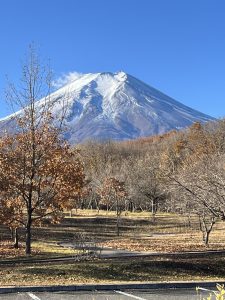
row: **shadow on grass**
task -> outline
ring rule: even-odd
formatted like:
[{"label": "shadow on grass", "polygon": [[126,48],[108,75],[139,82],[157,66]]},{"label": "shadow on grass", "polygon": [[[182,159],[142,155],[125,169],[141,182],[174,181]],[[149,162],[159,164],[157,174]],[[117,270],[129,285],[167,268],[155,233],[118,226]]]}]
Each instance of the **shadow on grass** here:
[{"label": "shadow on grass", "polygon": [[[88,217],[70,218],[66,218],[59,224],[54,225],[50,224],[44,224],[47,226],[32,228],[32,236],[33,240],[61,241],[65,241],[72,240],[75,233],[83,233],[89,236],[94,236],[97,241],[106,241],[115,237],[116,235],[116,218],[111,216],[106,217],[97,217]],[[121,235],[126,236],[137,234],[141,232],[153,232],[156,230],[165,230],[167,231],[178,226],[179,231],[181,227],[177,222],[175,218],[174,220],[174,224],[166,224],[166,222],[163,218],[163,223],[160,219],[155,223],[153,225],[151,218],[147,219],[134,219],[127,217],[122,217],[121,222]],[[0,236],[2,240],[10,239],[10,233],[9,229],[5,226],[0,226]],[[25,242],[25,232],[24,228],[20,228],[19,231],[20,241]]]},{"label": "shadow on grass", "polygon": [[35,267],[24,269],[20,272],[30,275],[40,275],[44,277],[53,276],[65,276],[63,277],[77,276],[86,280],[97,280],[136,281],[141,281],[184,278],[199,277],[224,277],[225,275],[224,260],[219,260],[219,259],[210,264],[209,260],[203,261],[171,261],[142,261],[134,262],[136,261],[122,262],[119,261],[115,262],[87,262],[61,265],[55,266],[50,265],[47,267]]}]

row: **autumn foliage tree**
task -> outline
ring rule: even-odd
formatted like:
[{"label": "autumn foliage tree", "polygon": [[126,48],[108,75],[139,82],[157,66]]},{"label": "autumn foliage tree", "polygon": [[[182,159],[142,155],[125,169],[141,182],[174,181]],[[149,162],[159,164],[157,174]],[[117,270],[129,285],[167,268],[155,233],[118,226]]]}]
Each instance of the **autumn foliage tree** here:
[{"label": "autumn foliage tree", "polygon": [[[22,226],[26,228],[26,254],[31,254],[31,247],[32,227],[43,219],[47,217],[55,223],[62,217],[63,208],[72,208],[77,199],[79,199],[84,182],[84,173],[80,155],[77,150],[72,150],[68,144],[63,140],[60,126],[55,127],[56,122],[61,124],[62,120],[54,118],[51,113],[52,107],[52,103],[49,94],[48,84],[50,84],[49,73],[42,69],[35,51],[31,47],[28,58],[28,62],[24,65],[22,80],[23,88],[18,90],[11,84],[7,95],[10,101],[15,104],[19,104],[22,110],[17,114],[12,117],[17,129],[16,133],[6,133],[2,138],[0,142],[0,205],[2,210],[1,221],[5,224],[12,226],[16,228]],[[47,94],[37,106],[37,101],[42,94],[43,87],[47,85],[44,90]]]}]

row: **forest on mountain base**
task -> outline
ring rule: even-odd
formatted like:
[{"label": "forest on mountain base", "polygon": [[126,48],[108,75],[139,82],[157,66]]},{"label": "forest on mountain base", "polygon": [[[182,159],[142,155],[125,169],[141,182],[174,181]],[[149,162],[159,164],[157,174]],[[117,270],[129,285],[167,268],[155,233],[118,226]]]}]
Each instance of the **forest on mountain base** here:
[{"label": "forest on mountain base", "polygon": [[225,119],[204,124],[196,123],[182,131],[172,131],[163,135],[120,142],[110,141],[101,143],[89,142],[79,146],[84,163],[86,177],[85,192],[79,204],[79,208],[85,208],[115,210],[118,218],[122,211],[149,211],[154,219],[158,211],[175,213],[189,216],[194,215],[198,217],[203,242],[207,245],[209,241],[209,235],[217,221],[225,219]]}]

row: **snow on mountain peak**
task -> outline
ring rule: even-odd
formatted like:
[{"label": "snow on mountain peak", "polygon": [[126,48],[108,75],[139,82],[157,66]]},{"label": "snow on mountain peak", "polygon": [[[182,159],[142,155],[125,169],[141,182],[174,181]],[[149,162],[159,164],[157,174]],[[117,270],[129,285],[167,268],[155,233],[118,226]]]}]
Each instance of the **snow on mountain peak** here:
[{"label": "snow on mountain peak", "polygon": [[125,72],[121,71],[119,71],[119,72],[115,74],[115,77],[120,81],[125,81],[127,78],[127,74]]},{"label": "snow on mountain peak", "polygon": [[[95,139],[99,140],[110,139],[122,140],[158,134],[174,129],[186,127],[197,121],[204,122],[214,119],[210,117],[186,106],[162,93],[154,88],[149,86],[136,78],[121,71],[114,73],[108,72],[81,74],[72,73],[63,81],[68,83],[50,95],[50,100],[54,102],[53,114],[57,116],[61,112],[63,103],[67,102],[66,124],[68,129],[65,137],[72,143],[77,143],[89,139]],[[9,123],[9,118],[5,118],[4,120],[0,120],[1,127]],[[36,105],[41,107],[42,99]]]}]

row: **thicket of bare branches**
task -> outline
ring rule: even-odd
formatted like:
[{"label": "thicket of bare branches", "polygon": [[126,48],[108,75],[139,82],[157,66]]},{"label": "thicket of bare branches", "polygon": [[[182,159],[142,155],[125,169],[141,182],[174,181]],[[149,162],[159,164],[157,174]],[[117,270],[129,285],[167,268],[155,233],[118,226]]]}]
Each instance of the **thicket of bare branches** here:
[{"label": "thicket of bare branches", "polygon": [[[173,132],[160,136],[145,138],[134,141],[121,142],[89,143],[81,146],[87,172],[92,188],[90,192],[92,199],[96,199],[96,203],[101,206],[96,189],[103,187],[105,178],[113,177],[124,182],[127,193],[125,209],[136,210],[146,210],[150,211],[154,220],[155,215],[158,210],[190,215],[196,215],[199,219],[199,228],[201,229],[204,243],[208,244],[210,234],[216,221],[225,219],[225,121],[222,120],[215,122],[203,125],[196,123],[189,128],[181,132]],[[94,202],[91,202],[94,208]]]}]

